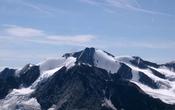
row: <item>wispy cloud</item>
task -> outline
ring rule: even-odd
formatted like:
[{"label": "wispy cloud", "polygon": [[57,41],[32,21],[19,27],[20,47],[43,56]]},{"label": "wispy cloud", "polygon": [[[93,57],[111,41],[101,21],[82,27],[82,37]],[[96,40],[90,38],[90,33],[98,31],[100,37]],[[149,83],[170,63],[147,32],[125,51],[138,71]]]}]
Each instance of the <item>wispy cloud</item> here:
[{"label": "wispy cloud", "polygon": [[36,37],[45,35],[43,31],[36,29],[27,27],[23,27],[14,25],[5,25],[5,27],[3,31],[4,34],[8,36],[15,37],[19,37],[23,38],[30,37]]},{"label": "wispy cloud", "polygon": [[35,4],[25,0],[21,0],[18,2],[22,5],[32,9],[39,12],[46,14],[53,15],[59,12],[60,13],[65,13],[65,10],[59,9],[55,7],[51,7],[47,5],[41,4],[42,3],[38,4],[37,1]]},{"label": "wispy cloud", "polygon": [[162,12],[160,12],[148,9],[143,8],[140,3],[136,0],[103,0],[99,1],[95,0],[79,0],[82,2],[92,5],[96,6],[103,7],[105,11],[112,13],[110,12],[115,12],[116,8],[124,9],[127,10],[140,12],[150,14],[162,15],[169,16],[173,16],[173,15]]},{"label": "wispy cloud", "polygon": [[[0,44],[4,44],[3,43],[4,40],[19,41],[25,41],[33,43],[45,44],[52,45],[66,45],[85,46],[95,46],[105,48],[115,48],[113,47],[120,48],[141,48],[160,49],[174,49],[175,47],[175,42],[173,41],[169,41],[163,42],[162,40],[160,41],[150,41],[152,42],[144,41],[131,41],[133,40],[128,41],[122,40],[112,41],[108,41],[106,45],[106,41],[103,39],[99,39],[96,35],[86,34],[68,35],[56,35],[48,34],[43,30],[38,29],[29,27],[26,27],[14,25],[5,25],[0,33],[0,40],[2,43]],[[158,42],[160,43],[157,43]]]},{"label": "wispy cloud", "polygon": [[111,42],[108,46],[107,44],[106,48],[124,48],[131,49],[135,48],[134,49],[138,48],[143,49],[175,49],[175,42],[173,41],[165,41],[167,42],[161,41],[135,41],[131,40],[129,41],[119,41]]},{"label": "wispy cloud", "polygon": [[72,35],[52,35],[48,34],[42,30],[37,29],[29,27],[25,27],[13,25],[5,25],[5,26],[1,33],[4,33],[0,35],[1,40],[2,39],[11,39],[15,40],[15,39],[19,40],[23,40],[31,42],[40,43],[55,44],[59,45],[60,44],[75,45],[79,45],[85,43],[87,43],[91,41],[96,38],[96,36],[88,34],[80,35],[82,34]]},{"label": "wispy cloud", "polygon": [[51,36],[47,37],[48,40],[56,42],[73,43],[85,43],[90,41],[96,37],[92,35],[76,35],[74,36]]},{"label": "wispy cloud", "polygon": [[32,2],[29,0],[4,0],[5,1],[0,1],[0,11],[3,11],[5,13],[9,13],[13,12],[16,13],[28,11],[36,13],[40,13],[46,15],[44,16],[49,15],[55,15],[57,13],[65,13],[66,11],[62,9],[55,7],[45,4],[43,4],[39,2],[36,1]]},{"label": "wispy cloud", "polygon": [[52,14],[52,12],[48,9],[50,8],[44,8],[42,5],[42,7],[38,5],[30,3],[31,2],[21,1],[21,0],[18,2],[22,5],[32,9],[36,11],[38,11],[42,13],[48,14]]}]

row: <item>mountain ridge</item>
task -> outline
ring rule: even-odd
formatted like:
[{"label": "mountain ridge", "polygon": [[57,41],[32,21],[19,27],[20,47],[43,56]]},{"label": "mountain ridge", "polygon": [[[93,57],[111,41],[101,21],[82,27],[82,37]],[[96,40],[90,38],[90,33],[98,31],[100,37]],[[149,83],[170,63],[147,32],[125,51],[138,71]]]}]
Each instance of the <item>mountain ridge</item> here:
[{"label": "mountain ridge", "polygon": [[[23,68],[19,70],[7,68],[0,72],[0,94],[1,92],[0,101],[0,107],[4,110],[9,109],[9,108],[13,110],[20,109],[26,110],[30,109],[39,110],[75,110],[84,110],[88,109],[101,110],[147,110],[174,110],[175,108],[175,91],[174,87],[175,77],[175,67],[173,63],[159,64],[143,60],[139,57],[117,57],[105,51],[91,47],[92,48],[85,48],[84,50],[72,53],[66,53],[60,58],[48,60],[44,62],[40,63],[36,65],[28,64]],[[129,93],[128,95],[127,90]]]}]

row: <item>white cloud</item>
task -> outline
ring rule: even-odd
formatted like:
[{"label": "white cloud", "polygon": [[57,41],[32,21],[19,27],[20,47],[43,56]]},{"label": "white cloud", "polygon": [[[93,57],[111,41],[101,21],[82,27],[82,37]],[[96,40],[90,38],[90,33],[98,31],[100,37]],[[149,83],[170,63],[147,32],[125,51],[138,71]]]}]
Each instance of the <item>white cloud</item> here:
[{"label": "white cloud", "polygon": [[43,36],[44,34],[44,32],[40,30],[28,27],[24,27],[13,25],[6,25],[6,28],[3,30],[6,35],[13,37],[19,37],[24,38],[28,37],[26,38],[30,37],[34,37]]},{"label": "white cloud", "polygon": [[54,42],[58,42],[71,43],[83,43],[88,42],[95,38],[95,36],[91,35],[77,35],[73,36],[51,36],[47,37],[47,39]]},{"label": "white cloud", "polygon": [[44,31],[39,29],[29,27],[25,27],[13,25],[5,25],[3,31],[0,33],[3,33],[3,35],[0,35],[0,43],[2,44],[1,47],[6,44],[4,44],[4,40],[6,42],[10,40],[14,42],[19,42],[23,41],[27,42],[44,44],[53,45],[65,45],[84,46],[91,46],[104,47],[111,48],[109,47],[126,48],[141,48],[160,49],[174,49],[175,47],[175,42],[172,41],[162,42],[160,40],[158,44],[157,41],[153,42],[141,41],[124,41],[120,40],[116,41],[108,41],[108,43],[106,46],[106,41],[101,39],[98,39],[97,36],[89,34],[85,34],[69,35],[52,35],[48,34]]},{"label": "white cloud", "polygon": [[87,43],[91,41],[96,38],[96,36],[88,34],[80,35],[82,34],[72,35],[52,35],[48,34],[42,30],[37,29],[29,27],[25,27],[13,25],[5,25],[3,31],[0,33],[3,33],[3,35],[0,35],[0,39],[4,40],[7,39],[18,40],[22,40],[38,43],[55,44],[59,45],[60,44],[75,45],[79,45],[83,43]]}]

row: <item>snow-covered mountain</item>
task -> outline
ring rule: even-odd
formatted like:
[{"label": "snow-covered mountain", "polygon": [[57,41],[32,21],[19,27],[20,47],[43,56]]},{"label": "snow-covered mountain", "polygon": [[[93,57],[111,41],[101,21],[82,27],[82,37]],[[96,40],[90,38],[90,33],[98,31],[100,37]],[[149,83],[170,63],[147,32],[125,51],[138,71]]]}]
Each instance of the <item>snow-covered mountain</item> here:
[{"label": "snow-covered mountain", "polygon": [[64,54],[61,58],[52,59],[42,62],[38,64],[28,64],[21,69],[12,69],[6,68],[0,72],[0,110],[175,110],[175,62],[172,62],[164,64],[158,64],[144,60],[139,57],[134,56],[132,57],[119,56],[115,56],[105,51],[99,49],[91,48],[85,48],[84,50],[77,52]]}]

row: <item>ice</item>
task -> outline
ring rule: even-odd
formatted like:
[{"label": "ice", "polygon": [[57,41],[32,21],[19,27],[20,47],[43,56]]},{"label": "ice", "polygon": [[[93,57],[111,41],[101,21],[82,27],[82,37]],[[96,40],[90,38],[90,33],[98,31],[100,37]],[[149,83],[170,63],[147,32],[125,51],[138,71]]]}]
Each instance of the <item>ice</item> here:
[{"label": "ice", "polygon": [[61,66],[65,61],[66,59],[63,57],[56,59],[49,59],[45,61],[38,64],[40,67],[40,71],[42,72],[54,69]]},{"label": "ice", "polygon": [[[140,87],[144,92],[155,98],[158,98],[164,102],[170,104],[175,104],[175,81],[170,81],[167,79],[163,79],[159,77],[154,75],[149,68],[147,69],[142,69],[130,64],[124,63],[127,65],[132,69],[132,74],[133,76],[131,80],[130,81],[134,83]],[[143,73],[149,77],[156,82],[162,82],[170,87],[170,88],[165,87],[164,85],[160,83],[160,88],[156,89],[152,89],[152,88],[146,85],[145,85],[139,81],[139,79],[138,72],[142,72]],[[165,68],[159,68],[149,67],[153,69],[154,69],[159,72],[166,75],[173,75],[174,77],[175,73]]]},{"label": "ice", "polygon": [[166,67],[165,66],[161,66],[160,68],[149,67],[163,74],[167,77],[174,77],[175,79],[175,72],[170,70]]},{"label": "ice", "polygon": [[139,82],[140,76],[139,77],[139,72],[134,70],[132,70],[132,79],[130,80],[137,82]]},{"label": "ice", "polygon": [[13,90],[11,94],[19,94],[23,95],[32,93],[34,90],[29,87],[28,88],[14,89]]},{"label": "ice", "polygon": [[[55,60],[44,61],[46,62],[39,64],[41,65],[40,70],[41,72],[39,73],[41,73],[38,79],[32,84],[32,88],[35,88],[39,82],[41,82],[43,80],[48,78],[58,71],[63,67],[66,67],[68,69],[75,65],[76,60],[77,59],[73,57],[69,57],[64,59]],[[51,62],[53,61],[53,63]]]},{"label": "ice", "polygon": [[115,57],[116,60],[120,62],[129,63],[130,65],[130,61],[135,60],[133,57],[129,56],[119,56]]},{"label": "ice", "polygon": [[120,67],[120,64],[116,61],[114,57],[111,56],[104,52],[105,51],[99,50],[97,49],[94,54],[94,64],[95,66],[106,70],[111,73],[117,73]]}]

